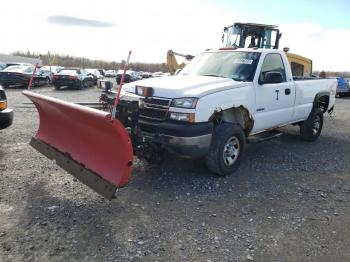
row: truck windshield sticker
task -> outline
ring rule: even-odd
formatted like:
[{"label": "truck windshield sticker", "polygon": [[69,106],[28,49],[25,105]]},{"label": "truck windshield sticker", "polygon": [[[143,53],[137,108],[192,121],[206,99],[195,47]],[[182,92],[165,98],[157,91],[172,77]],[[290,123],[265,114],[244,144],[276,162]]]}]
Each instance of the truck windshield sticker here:
[{"label": "truck windshield sticker", "polygon": [[237,58],[233,60],[233,63],[236,64],[252,64],[253,62],[253,60],[249,59]]}]

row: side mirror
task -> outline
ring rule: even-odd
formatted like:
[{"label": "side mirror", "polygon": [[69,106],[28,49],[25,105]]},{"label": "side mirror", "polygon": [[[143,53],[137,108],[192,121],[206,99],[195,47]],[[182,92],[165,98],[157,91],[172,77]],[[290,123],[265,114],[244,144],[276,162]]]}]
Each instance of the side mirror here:
[{"label": "side mirror", "polygon": [[279,83],[283,82],[283,77],[281,73],[280,72],[272,71],[270,72],[266,72],[264,76],[263,74],[260,80],[259,79],[259,84],[263,85],[264,84],[270,84]]}]

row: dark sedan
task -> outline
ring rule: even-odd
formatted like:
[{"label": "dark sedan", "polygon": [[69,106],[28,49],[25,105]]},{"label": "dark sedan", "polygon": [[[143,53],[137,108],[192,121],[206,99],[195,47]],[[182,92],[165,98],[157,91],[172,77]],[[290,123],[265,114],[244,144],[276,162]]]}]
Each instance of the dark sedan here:
[{"label": "dark sedan", "polygon": [[[124,82],[125,83],[127,83],[139,80],[142,79],[138,76],[137,72],[131,70],[127,70],[125,75]],[[117,76],[116,75],[116,80],[117,84],[120,84],[121,78],[122,78],[123,70],[119,70]]]},{"label": "dark sedan", "polygon": [[60,89],[62,86],[73,87],[80,89],[84,89],[84,88],[93,86],[95,81],[94,77],[84,69],[74,68],[65,68],[61,70],[58,73],[53,76],[52,83],[55,87],[56,89]]},{"label": "dark sedan", "polygon": [[[13,65],[6,68],[2,71],[0,73],[0,84],[5,88],[10,87],[8,86],[24,87],[24,88],[28,87],[31,78],[34,70],[34,66],[28,65]],[[36,86],[45,85],[49,82],[49,80],[45,75],[41,74],[40,69],[37,69],[36,73],[35,73],[32,86]]]},{"label": "dark sedan", "polygon": [[0,129],[3,129],[8,127],[12,124],[13,120],[13,110],[8,108],[7,105],[7,98],[5,92],[5,91],[1,85],[0,86]]}]

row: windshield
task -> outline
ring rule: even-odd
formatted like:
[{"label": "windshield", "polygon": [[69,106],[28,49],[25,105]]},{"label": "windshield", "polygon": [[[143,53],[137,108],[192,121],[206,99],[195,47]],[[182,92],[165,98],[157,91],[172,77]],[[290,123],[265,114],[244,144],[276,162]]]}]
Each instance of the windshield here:
[{"label": "windshield", "polygon": [[255,71],[260,57],[260,53],[256,52],[248,52],[237,51],[233,52],[223,52],[203,53],[197,56],[186,65],[180,73],[180,75],[193,75],[210,76],[228,78],[238,81],[252,81],[254,77]]},{"label": "windshield", "polygon": [[14,65],[15,66],[10,66],[5,69],[4,71],[9,72],[14,72],[31,73],[33,71],[33,67],[24,66]]},{"label": "windshield", "polygon": [[58,72],[61,74],[77,74],[78,72],[78,70],[74,69],[63,69]]}]

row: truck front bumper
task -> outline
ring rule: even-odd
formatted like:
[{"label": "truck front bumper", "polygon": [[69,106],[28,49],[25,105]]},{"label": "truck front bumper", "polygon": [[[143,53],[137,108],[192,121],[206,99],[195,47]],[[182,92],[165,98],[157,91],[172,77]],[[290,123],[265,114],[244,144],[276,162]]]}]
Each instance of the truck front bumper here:
[{"label": "truck front bumper", "polygon": [[208,152],[210,147],[212,135],[213,125],[212,123],[195,123],[191,124],[187,123],[171,122],[158,122],[139,120],[139,122],[145,142],[156,143],[160,145],[167,150],[183,156],[194,157],[204,157]]},{"label": "truck front bumper", "polygon": [[13,110],[11,109],[5,109],[1,111],[0,112],[0,129],[3,129],[8,127],[12,124],[13,120]]}]

